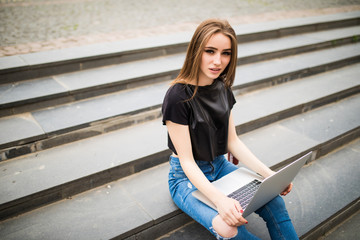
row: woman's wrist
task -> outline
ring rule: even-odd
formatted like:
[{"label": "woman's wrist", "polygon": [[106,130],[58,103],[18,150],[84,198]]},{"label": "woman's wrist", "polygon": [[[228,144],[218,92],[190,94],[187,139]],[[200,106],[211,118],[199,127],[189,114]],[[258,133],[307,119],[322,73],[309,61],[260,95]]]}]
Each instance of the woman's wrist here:
[{"label": "woman's wrist", "polygon": [[269,168],[269,170],[267,170],[265,174],[264,173],[263,177],[266,178],[275,174],[275,171],[274,171]]},{"label": "woman's wrist", "polygon": [[218,206],[226,196],[222,193],[220,192],[216,194],[211,200],[214,204],[217,208]]}]

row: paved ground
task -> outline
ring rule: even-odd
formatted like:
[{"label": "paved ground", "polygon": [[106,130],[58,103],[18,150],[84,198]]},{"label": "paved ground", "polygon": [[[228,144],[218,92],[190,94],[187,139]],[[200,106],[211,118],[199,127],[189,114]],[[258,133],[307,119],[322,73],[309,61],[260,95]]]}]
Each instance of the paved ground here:
[{"label": "paved ground", "polygon": [[239,24],[272,20],[294,17],[299,17],[350,11],[360,10],[360,0],[229,0],[179,0],[175,1],[167,0],[138,0],[134,1],[128,0],[0,0],[0,57],[32,52],[78,46],[87,44],[156,35],[182,31],[193,31],[197,24],[207,18],[213,17],[226,18],[233,24]]}]

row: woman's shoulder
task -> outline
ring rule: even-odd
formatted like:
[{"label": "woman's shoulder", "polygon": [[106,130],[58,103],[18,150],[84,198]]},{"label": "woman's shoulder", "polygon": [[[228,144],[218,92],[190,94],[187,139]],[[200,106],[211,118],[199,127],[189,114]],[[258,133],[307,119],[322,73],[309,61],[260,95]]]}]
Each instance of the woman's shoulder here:
[{"label": "woman's shoulder", "polygon": [[186,84],[178,83],[174,83],[176,84],[171,85],[167,91],[165,98],[166,99],[171,102],[175,102],[184,101],[188,99],[189,98],[188,93],[188,92],[186,89]]},{"label": "woman's shoulder", "polygon": [[170,86],[168,91],[175,92],[180,92],[180,93],[185,91],[186,85],[187,84],[179,83],[175,83]]},{"label": "woman's shoulder", "polygon": [[178,123],[184,125],[188,125],[189,107],[186,100],[188,99],[186,92],[186,85],[178,83],[175,84],[170,86],[164,98],[163,105],[162,103],[163,124],[165,125],[166,120],[170,120],[173,122]]}]

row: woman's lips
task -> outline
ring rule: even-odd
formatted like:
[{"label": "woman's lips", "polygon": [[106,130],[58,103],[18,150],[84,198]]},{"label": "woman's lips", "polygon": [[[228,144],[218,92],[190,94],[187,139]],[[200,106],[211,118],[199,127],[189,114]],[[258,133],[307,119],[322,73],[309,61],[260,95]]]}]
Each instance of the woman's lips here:
[{"label": "woman's lips", "polygon": [[209,68],[209,69],[211,73],[216,74],[220,73],[221,69],[219,68]]}]

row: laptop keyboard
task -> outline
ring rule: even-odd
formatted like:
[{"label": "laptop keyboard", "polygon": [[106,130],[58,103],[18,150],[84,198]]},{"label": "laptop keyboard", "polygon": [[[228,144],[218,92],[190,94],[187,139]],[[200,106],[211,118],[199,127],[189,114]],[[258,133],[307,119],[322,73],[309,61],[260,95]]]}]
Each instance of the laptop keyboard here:
[{"label": "laptop keyboard", "polygon": [[253,197],[255,193],[259,187],[261,183],[261,182],[255,179],[251,182],[245,185],[227,196],[240,202],[242,209],[245,209]]}]

